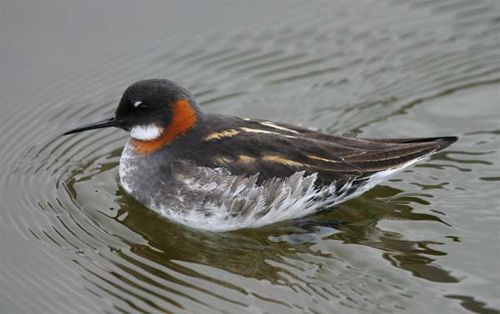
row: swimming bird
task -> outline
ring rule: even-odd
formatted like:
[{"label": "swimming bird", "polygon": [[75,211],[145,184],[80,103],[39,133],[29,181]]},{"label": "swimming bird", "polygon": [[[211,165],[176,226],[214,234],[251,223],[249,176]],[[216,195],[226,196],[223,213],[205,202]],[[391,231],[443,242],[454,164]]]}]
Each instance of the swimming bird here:
[{"label": "swimming bird", "polygon": [[129,132],[130,137],[120,157],[119,172],[120,184],[132,197],[147,207],[167,218],[190,227],[212,231],[226,231],[245,228],[254,228],[289,219],[298,218],[325,209],[358,196],[393,174],[443,149],[456,141],[457,137],[377,139],[366,139],[335,136],[288,124],[256,119],[250,119],[204,112],[197,101],[189,91],[172,81],[161,79],[151,79],[137,82],[128,87],[123,94],[114,117],[67,131],[64,135],[100,128],[117,127]]}]

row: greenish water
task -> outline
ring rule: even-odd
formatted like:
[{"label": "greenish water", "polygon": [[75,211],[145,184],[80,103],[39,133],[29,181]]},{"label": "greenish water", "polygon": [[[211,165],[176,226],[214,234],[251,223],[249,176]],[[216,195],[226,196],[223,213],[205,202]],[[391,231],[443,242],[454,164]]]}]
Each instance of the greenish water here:
[{"label": "greenish water", "polygon": [[[210,5],[200,1],[13,1],[0,1],[0,180],[0,313],[500,313],[500,1],[393,1],[385,0],[339,1],[214,1]],[[294,123],[335,134],[370,137],[460,136],[460,140],[447,150],[397,176],[356,199],[341,205],[333,211],[260,229],[216,234],[192,230],[161,219],[126,195],[117,183],[117,164],[126,136],[118,130],[94,131],[71,137],[59,137],[60,132],[78,124],[108,116],[114,109],[124,88],[136,80],[153,77],[173,79],[192,89],[208,111]]]}]

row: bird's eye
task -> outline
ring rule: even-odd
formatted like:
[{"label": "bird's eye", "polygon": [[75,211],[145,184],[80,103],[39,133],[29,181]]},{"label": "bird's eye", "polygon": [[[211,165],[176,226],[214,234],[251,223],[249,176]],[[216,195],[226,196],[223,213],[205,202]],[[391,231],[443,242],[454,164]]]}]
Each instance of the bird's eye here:
[{"label": "bird's eye", "polygon": [[142,110],[147,106],[141,101],[137,101],[133,103],[134,108],[141,110]]}]

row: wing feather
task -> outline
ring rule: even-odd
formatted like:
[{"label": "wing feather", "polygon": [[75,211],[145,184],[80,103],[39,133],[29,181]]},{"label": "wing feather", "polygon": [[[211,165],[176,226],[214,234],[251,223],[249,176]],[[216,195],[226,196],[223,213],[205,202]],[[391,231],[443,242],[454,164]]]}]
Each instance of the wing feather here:
[{"label": "wing feather", "polygon": [[305,171],[305,173],[318,173],[318,178],[324,183],[349,180],[356,178],[361,179],[379,171],[395,168],[444,148],[457,140],[453,137],[397,139],[366,139],[342,137],[325,134],[319,132],[282,123],[278,123],[262,120],[247,120],[223,117],[214,126],[206,130],[200,141],[191,145],[192,151],[185,152],[178,158],[188,160],[200,166],[221,167],[228,169],[233,174],[253,175],[258,174],[260,180],[265,180],[275,177],[287,177],[298,171]]}]

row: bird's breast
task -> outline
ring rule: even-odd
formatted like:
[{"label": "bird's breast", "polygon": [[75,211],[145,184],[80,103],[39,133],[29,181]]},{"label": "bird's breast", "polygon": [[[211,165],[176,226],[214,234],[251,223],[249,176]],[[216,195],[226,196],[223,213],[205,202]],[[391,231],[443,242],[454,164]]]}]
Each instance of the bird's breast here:
[{"label": "bird's breast", "polygon": [[120,183],[125,190],[130,194],[135,190],[136,182],[134,179],[140,170],[139,168],[140,162],[136,159],[140,158],[134,153],[129,141],[124,148],[121,155],[119,167],[119,173]]},{"label": "bird's breast", "polygon": [[136,199],[147,206],[151,203],[152,198],[162,190],[168,178],[166,172],[162,171],[161,160],[161,156],[145,156],[136,152],[130,140],[124,148],[120,159],[119,172],[120,183],[127,193],[131,194]]}]

